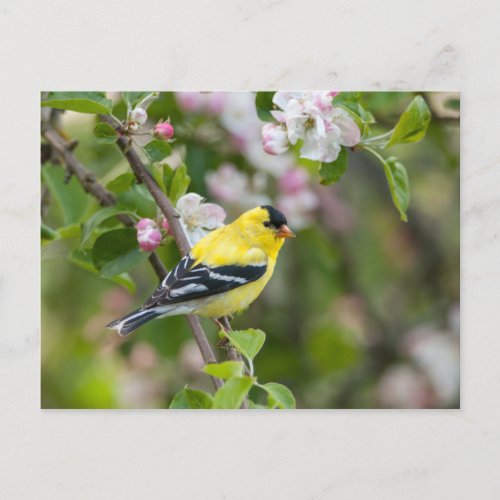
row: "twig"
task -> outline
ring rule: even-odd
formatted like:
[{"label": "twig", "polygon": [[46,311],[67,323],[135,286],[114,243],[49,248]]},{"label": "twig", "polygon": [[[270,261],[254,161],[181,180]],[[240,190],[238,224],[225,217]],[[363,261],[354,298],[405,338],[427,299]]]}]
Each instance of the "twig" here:
[{"label": "twig", "polygon": [[[181,225],[176,211],[167,197],[147,170],[137,152],[131,145],[127,136],[123,135],[120,127],[118,127],[112,118],[106,115],[99,115],[100,119],[110,125],[117,130],[119,137],[117,141],[118,146],[128,161],[135,175],[146,187],[156,202],[168,222],[175,240],[180,251],[183,256],[187,254],[191,250],[191,246]],[[194,316],[187,316],[194,331],[200,331],[200,335],[204,335],[199,319]],[[228,350],[228,358],[234,361],[242,361],[242,357],[238,351],[232,348]],[[221,318],[228,330],[231,329],[228,317]]]},{"label": "twig", "polygon": [[[183,256],[187,254],[191,250],[191,246],[180,223],[177,212],[149,172],[146,169],[136,150],[130,146],[127,136],[121,135],[117,141],[118,146],[127,159],[135,175],[146,187],[153,197],[168,222],[175,240],[180,251]],[[100,119],[115,128],[120,135],[120,129],[110,117],[106,115],[99,115]],[[226,317],[221,319],[230,331],[229,321]],[[241,356],[238,354],[230,356],[231,359],[242,360]]]},{"label": "twig", "polygon": [[[94,196],[101,206],[110,206],[116,204],[116,200],[112,193],[106,190],[97,180],[94,174],[81,164],[71,151],[74,149],[74,143],[68,141],[62,137],[56,129],[49,125],[45,125],[42,132],[53,149],[65,164],[68,170],[78,179],[85,191]],[[159,278],[162,279],[166,276],[167,271],[158,256],[153,251],[149,258],[151,264]],[[116,216],[124,225],[130,227],[134,226],[134,220],[130,217],[124,214]]]},{"label": "twig", "polygon": [[[71,143],[67,141],[50,125],[43,125],[42,134],[51,145],[71,173],[78,179],[85,191],[93,195],[102,206],[110,206],[116,203],[115,197],[98,182],[94,174],[81,164],[74,155],[72,151],[74,147]],[[195,316],[188,316],[187,319],[204,360],[205,364],[215,363],[216,359],[199,321]],[[151,253],[149,260],[159,278],[163,279],[166,274],[166,270],[162,262],[155,253]],[[180,226],[176,218],[174,209],[170,206],[172,210],[169,217],[165,212],[165,204],[163,199],[161,204],[157,201],[158,205],[174,228],[175,221]],[[124,225],[133,226],[135,221],[125,214],[117,216]],[[219,378],[211,377],[216,390],[224,383]],[[189,244],[186,238],[183,248],[175,237],[180,249],[189,251]],[[135,152],[131,157],[142,165],[140,159]],[[156,185],[153,178],[149,179]],[[181,228],[182,233],[180,237],[185,236]],[[138,176],[144,182],[143,178]]]}]

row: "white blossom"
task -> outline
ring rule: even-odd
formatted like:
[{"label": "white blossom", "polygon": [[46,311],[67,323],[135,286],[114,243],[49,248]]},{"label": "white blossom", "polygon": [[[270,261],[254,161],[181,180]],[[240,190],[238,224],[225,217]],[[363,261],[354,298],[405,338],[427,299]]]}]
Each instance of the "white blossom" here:
[{"label": "white blossom", "polygon": [[[299,140],[303,141],[300,153],[301,157],[324,162],[331,162],[336,160],[342,146],[352,147],[360,141],[360,132],[359,128],[351,116],[343,109],[333,105],[332,100],[335,93],[325,91],[317,92],[276,92],[273,98],[273,103],[280,109],[271,111],[271,113],[285,130],[290,144],[295,145]],[[268,134],[269,126],[267,123],[263,128],[262,135]],[[274,152],[278,148],[273,148],[271,154],[278,154]]]},{"label": "white blossom", "polygon": [[191,245],[194,245],[213,230],[223,226],[226,217],[226,213],[223,208],[218,205],[211,203],[204,203],[204,198],[196,193],[187,193],[177,201],[176,208],[180,216],[180,223]]}]

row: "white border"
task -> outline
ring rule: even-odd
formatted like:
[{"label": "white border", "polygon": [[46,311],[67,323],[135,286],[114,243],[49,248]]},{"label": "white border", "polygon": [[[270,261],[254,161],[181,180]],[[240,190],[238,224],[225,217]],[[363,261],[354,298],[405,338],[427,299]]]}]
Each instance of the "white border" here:
[{"label": "white border", "polygon": [[[500,177],[498,149],[499,2],[466,3],[438,0],[367,2],[256,0],[184,1],[152,0],[140,3],[90,0],[37,2],[4,0],[0,3],[1,69],[0,217],[2,241],[0,248],[0,484],[2,498],[236,498],[339,499],[378,498],[498,498],[500,447],[500,316],[498,312],[500,264]],[[283,414],[187,413],[152,411],[39,411],[39,122],[39,91],[45,89],[224,89],[228,90],[289,88],[462,90],[462,411],[297,411]]]}]

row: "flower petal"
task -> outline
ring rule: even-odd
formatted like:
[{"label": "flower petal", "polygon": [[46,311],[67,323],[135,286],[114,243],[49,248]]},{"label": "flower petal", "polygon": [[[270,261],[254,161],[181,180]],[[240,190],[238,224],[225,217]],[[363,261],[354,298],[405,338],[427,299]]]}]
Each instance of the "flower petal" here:
[{"label": "flower petal", "polygon": [[201,227],[212,230],[223,226],[223,223],[227,215],[224,209],[220,206],[216,204],[210,203],[205,203],[200,206],[198,213],[200,225]]},{"label": "flower petal", "polygon": [[184,218],[189,218],[194,216],[203,200],[203,197],[196,193],[188,193],[179,199],[176,205],[177,209]]}]

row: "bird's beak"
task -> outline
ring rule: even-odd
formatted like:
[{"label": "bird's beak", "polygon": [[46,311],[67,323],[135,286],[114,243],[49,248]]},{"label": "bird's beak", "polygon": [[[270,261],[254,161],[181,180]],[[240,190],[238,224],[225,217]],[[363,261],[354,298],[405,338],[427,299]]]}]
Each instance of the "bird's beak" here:
[{"label": "bird's beak", "polygon": [[277,234],[277,237],[284,238],[292,238],[296,237],[295,233],[286,225],[284,224],[279,227]]}]

